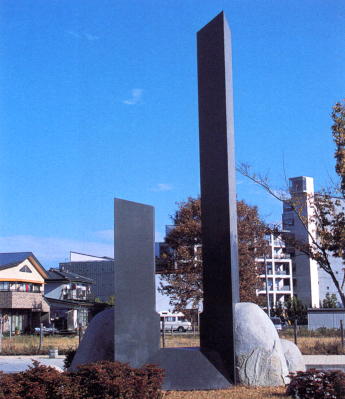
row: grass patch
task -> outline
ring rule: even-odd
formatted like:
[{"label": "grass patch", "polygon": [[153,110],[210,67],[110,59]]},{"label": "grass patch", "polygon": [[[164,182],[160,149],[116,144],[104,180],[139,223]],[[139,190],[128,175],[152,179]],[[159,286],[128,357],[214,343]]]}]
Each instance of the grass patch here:
[{"label": "grass patch", "polygon": [[224,390],[196,391],[163,391],[163,399],[283,399],[292,399],[292,397],[286,395],[285,391],[286,391],[285,387],[250,387],[239,386]]},{"label": "grass patch", "polygon": [[[341,346],[341,342],[340,338],[324,337],[298,337],[297,344],[302,353],[306,355],[341,355],[345,354],[345,352]],[[288,340],[295,341],[289,337]]]},{"label": "grass patch", "polygon": [[[43,342],[43,347],[38,354],[39,340],[39,336],[35,335],[18,335],[11,338],[7,337],[3,337],[2,342],[2,355],[24,355],[47,354],[49,348],[54,347],[58,348],[59,354],[63,354],[69,349],[77,349],[79,342],[78,336],[61,336],[57,335],[51,336],[45,336]],[[298,336],[298,346],[302,353],[306,355],[337,355],[345,354],[345,350],[342,350],[340,337],[324,336],[317,335],[315,336]],[[199,335],[185,333],[183,334],[166,334],[165,339],[165,347],[200,347]],[[279,335],[283,338],[293,341],[293,337],[283,331]],[[161,345],[162,347],[162,338]]]},{"label": "grass patch", "polygon": [[[341,341],[340,337],[325,336],[324,337],[317,334],[314,336],[299,336],[297,341],[299,349],[301,350],[302,354],[309,355],[340,355],[345,354],[345,351],[341,347]],[[200,345],[199,337],[192,334],[176,334],[170,335],[170,334],[165,336],[165,347],[199,347]],[[280,333],[280,337],[294,342],[293,336]],[[162,339],[161,344],[162,346]]]},{"label": "grass patch", "polygon": [[[319,328],[315,330],[310,330],[306,327],[302,327],[298,326],[297,333],[298,337],[339,337],[340,339],[340,329]],[[293,327],[288,327],[278,332],[280,337],[288,339],[294,336],[294,331]]]},{"label": "grass patch", "polygon": [[47,354],[48,350],[53,347],[58,349],[60,354],[64,354],[69,348],[77,349],[79,342],[78,336],[56,336],[58,335],[50,336],[44,336],[43,345],[40,352],[38,352],[39,344],[39,336],[33,335],[17,335],[19,336],[7,337],[2,337],[2,355],[24,355]]},{"label": "grass patch", "polygon": [[[166,334],[165,337],[165,347],[199,347],[200,343],[199,336],[197,335],[182,333],[184,334]],[[161,338],[161,347],[162,345],[162,336]]]}]

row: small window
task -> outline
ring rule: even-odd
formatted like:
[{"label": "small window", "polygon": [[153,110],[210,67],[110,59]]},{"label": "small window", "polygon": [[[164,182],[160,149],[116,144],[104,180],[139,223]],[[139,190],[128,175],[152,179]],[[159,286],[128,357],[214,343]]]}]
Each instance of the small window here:
[{"label": "small window", "polygon": [[32,273],[32,272],[28,266],[26,265],[24,265],[19,271],[21,272]]}]

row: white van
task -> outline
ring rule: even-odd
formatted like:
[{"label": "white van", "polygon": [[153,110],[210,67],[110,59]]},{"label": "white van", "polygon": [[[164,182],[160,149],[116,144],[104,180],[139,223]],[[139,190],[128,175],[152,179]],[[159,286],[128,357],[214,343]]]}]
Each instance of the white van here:
[{"label": "white van", "polygon": [[190,331],[192,330],[192,324],[188,321],[186,319],[184,314],[180,312],[178,313],[171,313],[167,311],[161,311],[160,313],[159,311],[160,317],[160,329],[162,332],[163,328],[163,320],[164,322],[164,327],[165,331],[177,331],[181,332]]}]

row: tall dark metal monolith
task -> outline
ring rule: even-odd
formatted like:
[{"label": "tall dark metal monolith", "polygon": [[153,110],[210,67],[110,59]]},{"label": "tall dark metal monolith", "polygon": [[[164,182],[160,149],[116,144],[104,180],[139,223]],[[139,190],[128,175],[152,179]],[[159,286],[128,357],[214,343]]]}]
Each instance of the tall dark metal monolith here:
[{"label": "tall dark metal monolith", "polygon": [[147,362],[149,358],[159,351],[159,315],[155,312],[154,249],[154,208],[151,206],[115,198],[115,325],[114,360],[128,363],[134,367],[140,367]]},{"label": "tall dark metal monolith", "polygon": [[206,353],[215,352],[220,355],[229,377],[234,383],[236,379],[235,364],[234,331],[234,304],[239,301],[239,279],[237,253],[237,220],[234,151],[234,136],[231,45],[231,33],[223,12],[222,12],[197,33],[198,63],[199,128],[200,142],[201,204],[202,218],[202,233],[204,308],[201,318],[200,342],[202,351]]}]

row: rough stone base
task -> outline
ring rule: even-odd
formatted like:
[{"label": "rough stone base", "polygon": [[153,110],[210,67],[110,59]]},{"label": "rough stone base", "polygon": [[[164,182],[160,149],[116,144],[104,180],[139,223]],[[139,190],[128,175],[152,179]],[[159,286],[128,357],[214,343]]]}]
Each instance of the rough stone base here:
[{"label": "rough stone base", "polygon": [[280,340],[277,331],[272,322],[265,312],[258,306],[252,303],[237,303],[235,309],[235,339],[236,365],[238,377],[238,382],[250,386],[282,386],[289,382],[287,365]]},{"label": "rough stone base", "polygon": [[[236,363],[238,383],[254,386],[274,386],[283,385],[288,382],[288,369],[281,342],[273,324],[266,314],[256,305],[249,303],[238,303],[236,307],[235,329],[236,351]],[[231,382],[224,371],[219,356],[214,353],[203,353],[197,348],[171,348],[161,349],[157,348],[157,352],[147,359],[146,364],[152,363],[166,370],[166,376],[163,387],[167,390],[196,390],[223,389],[231,386]],[[103,360],[114,360],[114,310],[110,309],[102,312],[93,318],[87,330],[74,358],[70,369],[75,370],[78,365]],[[297,357],[288,355],[290,368]],[[293,368],[301,368],[299,364]]]},{"label": "rough stone base", "polygon": [[114,309],[108,309],[99,313],[92,319],[76,352],[69,370],[71,371],[75,371],[78,365],[87,364],[102,360],[114,361]]},{"label": "rough stone base", "polygon": [[280,339],[282,346],[282,347],[287,364],[288,369],[290,373],[294,373],[298,371],[306,371],[306,367],[304,359],[298,347],[292,342],[288,340],[282,339]]}]

